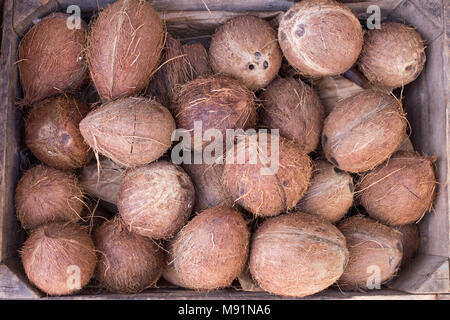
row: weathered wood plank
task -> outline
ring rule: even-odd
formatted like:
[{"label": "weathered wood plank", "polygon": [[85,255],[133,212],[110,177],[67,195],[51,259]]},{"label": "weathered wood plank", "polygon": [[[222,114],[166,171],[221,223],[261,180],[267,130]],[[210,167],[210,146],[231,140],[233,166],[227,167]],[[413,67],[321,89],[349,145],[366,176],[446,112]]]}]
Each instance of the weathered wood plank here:
[{"label": "weathered wood plank", "polygon": [[30,286],[26,280],[23,275],[23,271],[17,269],[21,269],[20,262],[16,259],[10,259],[5,263],[0,263],[0,299],[26,299],[39,298],[40,296],[37,290]]}]

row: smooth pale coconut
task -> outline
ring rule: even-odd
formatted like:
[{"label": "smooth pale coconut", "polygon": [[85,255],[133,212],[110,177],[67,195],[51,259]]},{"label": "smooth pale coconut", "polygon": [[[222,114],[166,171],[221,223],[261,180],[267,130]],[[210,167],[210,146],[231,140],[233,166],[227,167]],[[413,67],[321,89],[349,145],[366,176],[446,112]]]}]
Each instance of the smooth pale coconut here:
[{"label": "smooth pale coconut", "polygon": [[296,207],[296,210],[320,216],[332,223],[336,223],[344,217],[351,207],[353,202],[354,187],[353,180],[351,175],[339,169],[328,162],[323,160],[318,160],[313,163],[313,174],[308,188],[305,194]]},{"label": "smooth pale coconut", "polygon": [[415,80],[422,71],[426,61],[425,47],[424,42],[419,33],[412,27],[401,23],[393,22],[383,22],[380,29],[369,30],[365,36],[364,47],[358,63],[360,69],[369,81],[377,86],[391,89],[403,86]]},{"label": "smooth pale coconut", "polygon": [[228,75],[241,81],[251,90],[256,90],[266,86],[276,77],[281,66],[282,54],[278,45],[276,33],[268,22],[258,17],[249,15],[235,17],[229,20],[224,25],[220,26],[212,37],[209,52],[210,61],[214,72]]},{"label": "smooth pale coconut", "polygon": [[261,97],[264,106],[260,110],[259,122],[264,127],[271,129],[278,129],[281,136],[294,141],[308,153],[314,151],[319,144],[324,117],[324,108],[319,98],[312,88],[300,80],[292,78],[278,78],[270,84]]},{"label": "smooth pale coconut", "polygon": [[419,249],[420,243],[420,234],[419,227],[415,224],[402,225],[404,226],[395,227],[396,230],[400,231],[402,235],[403,257],[401,263],[401,267],[399,268],[404,268],[408,266],[416,255]]},{"label": "smooth pale coconut", "polygon": [[79,168],[88,163],[93,154],[89,147],[84,141],[79,129],[79,123],[87,114],[90,110],[89,106],[73,98],[66,95],[62,95],[43,100],[35,104],[32,109],[25,122],[25,136],[26,144],[33,154],[41,161],[50,166],[60,169],[72,169]]},{"label": "smooth pale coconut", "polygon": [[362,177],[358,185],[360,202],[368,212],[370,216],[386,224],[396,226],[414,223],[419,220],[431,209],[436,192],[436,180],[433,168],[433,157],[423,156],[412,152],[398,151],[391,158],[382,165],[371,171]]},{"label": "smooth pale coconut", "polygon": [[138,293],[155,284],[161,275],[163,270],[165,259],[164,251],[155,243],[152,240],[132,232],[130,232],[129,227],[121,221],[120,217],[117,216],[111,220],[104,223],[94,231],[93,238],[95,247],[98,251],[98,262],[95,274],[95,279],[109,291],[121,293]]},{"label": "smooth pale coconut", "polygon": [[366,90],[339,102],[325,120],[322,135],[322,148],[328,160],[340,169],[355,173],[363,172],[372,169],[390,157],[397,149],[405,138],[407,121],[400,101],[393,96],[380,91]]},{"label": "smooth pale coconut", "polygon": [[333,0],[303,0],[292,7],[284,14],[279,25],[278,38],[281,48],[288,62],[303,75],[317,78],[341,74],[352,67],[358,58],[363,46],[363,30],[358,18],[345,5]]},{"label": "smooth pale coconut", "polygon": [[164,41],[163,22],[158,14],[147,1],[139,0],[118,0],[99,13],[97,19],[93,22],[88,39],[88,45],[86,51],[90,75],[101,98],[105,100],[114,100],[136,94],[146,87],[159,62]]},{"label": "smooth pale coconut", "polygon": [[75,293],[88,284],[94,273],[97,260],[94,246],[90,237],[84,228],[76,224],[68,223],[50,223],[33,230],[21,249],[21,260],[27,276],[30,282],[48,295],[67,295]]},{"label": "smooth pale coconut", "polygon": [[120,214],[124,221],[130,228],[133,231],[144,236],[155,239],[168,238],[172,236],[184,226],[188,219],[193,209],[195,198],[195,189],[189,176],[182,168],[167,161],[160,161],[144,166],[127,171],[121,183],[117,199],[117,205]]},{"label": "smooth pale coconut", "polygon": [[308,187],[312,171],[310,158],[306,154],[302,148],[293,142],[282,137],[263,133],[245,136],[231,149],[227,151],[222,179],[225,187],[236,202],[245,209],[260,217],[273,216],[293,209],[298,202],[302,198]]},{"label": "smooth pale coconut", "polygon": [[181,280],[181,285],[187,288],[202,290],[212,290],[230,286],[232,282],[242,271],[248,258],[249,240],[250,235],[245,220],[239,212],[229,207],[223,207],[219,206],[205,210],[193,218],[175,237],[169,254],[169,263],[173,265],[177,278]]},{"label": "smooth pale coconut", "polygon": [[261,224],[253,235],[249,261],[251,275],[261,288],[273,294],[285,296],[302,297],[314,294],[331,286],[343,273],[348,257],[348,253],[344,236],[335,226],[319,217],[299,212],[268,219]]},{"label": "smooth pale coconut", "polygon": [[77,178],[73,173],[52,168],[42,165],[38,165],[26,171],[19,181],[16,189],[15,198],[16,215],[22,225],[26,229],[33,229],[43,224],[54,222],[74,222],[79,221],[83,207],[83,193],[81,189]]},{"label": "smooth pale coconut", "polygon": [[403,256],[402,239],[401,233],[370,218],[361,215],[357,215],[345,220],[337,225],[346,238],[349,252],[349,260],[343,273],[337,284],[339,288],[345,290],[368,289],[373,289],[389,280],[396,274]]},{"label": "smooth pale coconut", "polygon": [[172,143],[171,138],[173,131],[176,129],[174,120],[168,109],[155,101],[144,98],[132,97],[121,99],[104,104],[97,109],[89,113],[80,123],[80,130],[87,144],[97,153],[104,155],[120,165],[128,167],[134,167],[152,162],[161,157],[170,147]]}]

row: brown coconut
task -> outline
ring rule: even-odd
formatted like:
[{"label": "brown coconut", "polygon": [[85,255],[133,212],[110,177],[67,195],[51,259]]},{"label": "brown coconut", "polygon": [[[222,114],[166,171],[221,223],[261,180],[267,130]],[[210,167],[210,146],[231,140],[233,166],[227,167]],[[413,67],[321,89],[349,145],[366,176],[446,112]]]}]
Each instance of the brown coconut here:
[{"label": "brown coconut", "polygon": [[370,216],[386,224],[396,226],[414,223],[419,220],[431,209],[436,191],[436,180],[433,168],[434,158],[417,154],[412,152],[398,151],[391,158],[382,165],[371,171],[362,177],[358,185],[360,202],[368,212]]},{"label": "brown coconut", "polygon": [[143,166],[127,171],[121,183],[117,199],[117,205],[120,214],[126,224],[128,224],[131,230],[137,233],[150,238],[158,239],[171,237],[184,226],[192,211],[195,199],[195,190],[190,178],[182,168],[167,161],[159,161],[149,165]]},{"label": "brown coconut", "polygon": [[313,89],[299,79],[289,78],[278,78],[270,84],[262,96],[263,107],[260,110],[260,115],[259,119],[262,126],[272,129],[279,129],[280,135],[295,142],[304,149],[305,153],[309,153],[315,150],[319,143],[324,117],[324,108],[320,100]]},{"label": "brown coconut", "polygon": [[114,100],[133,95],[141,91],[148,83],[158,64],[163,46],[164,37],[162,21],[158,14],[147,1],[139,0],[118,0],[101,11],[91,27],[87,49],[87,59],[91,78],[101,98],[105,100]]},{"label": "brown coconut", "polygon": [[[273,216],[293,209],[306,192],[312,172],[310,159],[298,145],[282,137],[263,133],[246,136],[227,152],[223,176],[223,184],[238,205],[258,216]],[[275,139],[279,137],[278,155],[272,155],[272,139]],[[256,163],[248,154],[252,154],[256,159]],[[263,144],[267,140],[267,149]],[[264,167],[267,172],[262,171]]]},{"label": "brown coconut", "polygon": [[426,59],[424,40],[414,28],[401,23],[393,22],[383,22],[380,29],[369,30],[365,36],[364,47],[358,63],[360,69],[369,81],[377,86],[387,88],[395,88],[403,86],[415,80],[419,75],[423,69]]},{"label": "brown coconut", "polygon": [[343,170],[355,173],[363,172],[372,169],[390,157],[397,149],[405,138],[407,122],[400,101],[393,96],[380,91],[366,90],[362,92],[340,101],[325,120],[322,135],[322,146],[327,159],[339,168]]},{"label": "brown coconut", "polygon": [[25,123],[25,137],[27,146],[36,157],[47,165],[60,169],[72,169],[79,168],[88,163],[92,157],[92,153],[88,146],[84,141],[79,129],[79,123],[87,114],[90,110],[89,106],[69,96],[63,95],[46,99],[34,105]]},{"label": "brown coconut", "polygon": [[353,179],[351,175],[339,169],[326,161],[318,160],[313,163],[313,174],[307,191],[296,207],[296,210],[320,216],[332,223],[336,223],[344,217],[351,207],[353,202],[353,196],[354,190]]},{"label": "brown coconut", "polygon": [[80,131],[88,145],[96,152],[101,154],[109,158],[120,165],[128,167],[134,167],[149,163],[161,157],[172,144],[171,137],[172,133],[176,129],[175,122],[168,109],[157,102],[143,98],[129,97],[104,104],[97,109],[89,113],[80,123]]},{"label": "brown coconut", "polygon": [[212,37],[209,51],[209,55],[212,67],[215,73],[220,73],[228,75],[241,81],[251,90],[256,90],[266,86],[276,77],[281,66],[282,54],[278,45],[276,33],[268,22],[258,17],[249,15],[235,17],[229,20],[224,25],[220,26]]},{"label": "brown coconut", "polygon": [[80,88],[86,80],[87,74],[87,67],[85,61],[83,52],[86,40],[87,26],[85,22],[81,20],[79,28],[70,29],[66,26],[70,15],[62,13],[53,13],[40,21],[29,30],[24,36],[19,44],[18,55],[18,63],[19,73],[24,95],[23,104],[31,104],[47,97],[61,93],[63,91],[74,91]]},{"label": "brown coconut", "polygon": [[395,227],[395,229],[402,233],[402,239],[403,255],[400,268],[404,268],[408,266],[416,255],[419,249],[420,243],[420,232],[417,224],[402,225],[404,226]]},{"label": "brown coconut", "polygon": [[170,251],[169,263],[173,265],[177,278],[181,280],[181,285],[188,288],[200,290],[211,290],[230,286],[232,282],[242,271],[245,265],[248,255],[249,239],[250,235],[245,221],[239,212],[229,207],[215,207],[206,210],[193,218],[177,235]]},{"label": "brown coconut", "polygon": [[33,230],[21,249],[21,260],[27,276],[30,281],[37,287],[48,295],[67,295],[75,293],[88,284],[94,273],[97,260],[93,243],[90,237],[84,228],[76,224],[66,223],[50,223]]},{"label": "brown coconut", "polygon": [[59,170],[42,165],[38,165],[26,171],[19,181],[16,189],[15,198],[15,204],[17,217],[25,229],[33,229],[43,224],[54,222],[75,222],[79,220],[83,207],[83,194],[76,176],[70,172]]},{"label": "brown coconut", "polygon": [[180,88],[175,103],[171,108],[175,116],[177,128],[190,131],[191,135],[191,145],[190,149],[200,151],[212,142],[203,140],[200,146],[194,146],[194,122],[198,121],[202,121],[202,135],[209,129],[216,129],[220,131],[223,137],[226,137],[226,129],[246,129],[254,127],[256,123],[256,110],[253,93],[236,80],[222,75],[214,75],[206,77],[200,78],[187,83]]},{"label": "brown coconut", "polygon": [[303,75],[317,78],[336,75],[340,74],[351,68],[358,58],[363,46],[363,30],[358,18],[345,5],[333,0],[303,0],[292,7],[284,14],[279,25],[278,38],[281,48],[288,62]]},{"label": "brown coconut", "polygon": [[155,284],[160,277],[163,270],[165,258],[164,251],[156,244],[152,240],[132,232],[129,230],[128,226],[121,221],[120,217],[116,217],[111,220],[104,223],[94,231],[93,238],[95,246],[98,251],[98,262],[95,274],[95,278],[109,291],[121,293],[138,293]]},{"label": "brown coconut", "polygon": [[287,296],[302,297],[314,294],[331,286],[343,273],[348,257],[345,238],[336,227],[319,217],[303,213],[297,212],[268,219],[261,224],[253,235],[249,261],[249,268],[254,280],[265,290],[273,294]]},{"label": "brown coconut", "polygon": [[346,238],[349,252],[349,260],[343,273],[337,284],[339,288],[344,290],[367,289],[373,289],[391,279],[396,273],[402,259],[403,252],[402,243],[402,237],[401,233],[370,218],[358,215],[345,220],[337,225]]}]

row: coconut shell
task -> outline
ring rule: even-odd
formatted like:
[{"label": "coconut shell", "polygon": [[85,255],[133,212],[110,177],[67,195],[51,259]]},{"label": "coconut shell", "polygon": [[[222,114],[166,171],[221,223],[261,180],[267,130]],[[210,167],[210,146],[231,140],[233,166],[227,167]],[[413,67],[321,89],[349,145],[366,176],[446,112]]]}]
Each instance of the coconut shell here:
[{"label": "coconut shell", "polygon": [[201,146],[194,146],[194,122],[198,121],[202,121],[202,135],[209,129],[216,129],[220,131],[223,137],[226,137],[226,129],[246,129],[254,127],[256,123],[256,110],[253,93],[237,81],[226,76],[218,75],[214,75],[206,77],[200,78],[187,83],[181,87],[174,104],[171,108],[175,116],[177,128],[187,130],[191,132],[191,150],[202,151],[205,146],[212,143],[209,141],[203,141]]},{"label": "coconut shell", "polygon": [[59,96],[46,99],[34,105],[29,115],[26,120],[25,129],[26,143],[28,147],[36,157],[47,165],[60,169],[72,169],[79,168],[89,162],[93,155],[91,151],[81,135],[79,128],[79,123],[87,114],[90,110],[89,106],[69,96]]},{"label": "coconut shell", "polygon": [[76,176],[70,172],[59,170],[42,165],[38,165],[25,172],[19,181],[16,189],[15,198],[16,215],[22,225],[26,229],[33,229],[43,224],[54,222],[75,222],[79,220],[83,207],[83,194]]},{"label": "coconut shell", "polygon": [[209,60],[208,53],[204,46],[200,43],[194,43],[190,44],[183,44],[182,49],[186,57],[188,65],[188,73],[191,80],[195,79],[201,76],[206,76],[212,74],[212,71]]},{"label": "coconut shell", "polygon": [[[236,144],[234,148],[227,151],[223,176],[223,184],[238,205],[258,216],[273,216],[293,209],[306,192],[312,172],[310,159],[299,146],[279,135],[278,156],[271,153],[274,136],[259,132],[257,136],[247,136]],[[271,174],[261,171],[265,167]],[[248,156],[253,154],[257,162]],[[267,152],[264,145],[264,141],[267,141]],[[278,167],[275,163],[278,159]],[[274,157],[273,162],[270,157]]]},{"label": "coconut shell", "polygon": [[280,22],[278,36],[280,46],[288,62],[304,76],[319,77],[331,76],[340,74],[351,68],[358,58],[363,46],[363,30],[358,18],[345,5],[333,0],[303,0],[293,6],[285,13]]},{"label": "coconut shell", "polygon": [[80,123],[80,131],[88,145],[96,152],[101,154],[109,158],[120,165],[128,167],[134,167],[152,162],[156,160],[162,156],[172,144],[171,137],[172,133],[176,129],[175,122],[168,109],[167,109],[157,102],[143,98],[131,97],[118,100],[104,104],[97,109],[89,113]]},{"label": "coconut shell", "polygon": [[211,290],[230,286],[232,282],[242,271],[245,265],[248,255],[249,239],[250,235],[245,221],[239,212],[229,207],[215,207],[206,210],[193,218],[174,238],[169,260],[177,275],[178,279],[182,279],[182,285],[188,288],[200,290]]},{"label": "coconut shell", "polygon": [[360,69],[369,81],[377,86],[391,89],[403,86],[415,80],[422,71],[426,61],[425,47],[424,42],[420,35],[413,27],[395,22],[383,22],[380,29],[369,30],[365,36],[364,47],[358,63]]},{"label": "coconut shell", "polygon": [[419,249],[420,243],[420,234],[419,227],[415,224],[408,224],[410,225],[405,225],[394,228],[400,232],[401,232],[402,236],[403,257],[401,263],[401,267],[399,268],[404,268],[408,266],[416,255]]},{"label": "coconut shell", "polygon": [[380,285],[391,279],[396,273],[402,259],[403,252],[402,245],[402,237],[401,233],[370,218],[358,215],[345,220],[337,225],[346,238],[349,252],[349,260],[343,273],[337,284],[339,288],[344,290],[371,289],[370,285]]},{"label": "coconut shell", "polygon": [[298,212],[284,215],[266,220],[261,224],[253,235],[249,261],[249,266],[251,274],[260,287],[273,294],[285,296],[302,297],[314,294],[328,288],[342,275],[348,256],[345,238],[337,228],[319,217],[303,213]]},{"label": "coconut shell", "polygon": [[400,101],[394,97],[380,91],[366,90],[362,92],[340,101],[325,120],[322,135],[322,147],[328,160],[342,170],[357,173],[372,169],[390,157],[397,149],[405,138],[407,121]]},{"label": "coconut shell", "polygon": [[50,223],[33,230],[21,249],[21,260],[27,276],[30,282],[48,295],[67,295],[75,293],[88,284],[94,273],[96,262],[96,256],[93,242],[84,228],[78,225],[69,223]]},{"label": "coconut shell", "polygon": [[256,90],[266,86],[276,77],[281,66],[282,54],[278,45],[276,33],[268,22],[258,17],[249,15],[235,17],[229,20],[224,25],[220,26],[212,37],[209,51],[209,55],[212,67],[215,73],[220,73],[228,75],[241,81],[251,90]]},{"label": "coconut shell", "polygon": [[371,171],[361,178],[358,186],[360,198],[360,202],[368,212],[370,216],[386,224],[396,226],[414,223],[419,220],[431,209],[436,191],[436,180],[433,168],[433,158],[424,156],[410,152],[400,151],[394,154],[391,158],[382,165]]},{"label": "coconut shell", "polygon": [[128,226],[123,223],[119,216],[102,224],[94,233],[93,238],[95,246],[98,251],[98,262],[95,274],[95,277],[108,291],[122,293],[138,293],[155,284],[162,274],[165,258],[164,251],[150,239],[129,231]]},{"label": "coconut shell", "polygon": [[184,226],[192,211],[195,199],[195,190],[190,178],[181,167],[175,165],[167,161],[160,161],[144,166],[127,171],[121,183],[118,195],[117,205],[121,216],[126,224],[128,224],[131,230],[144,236],[155,239],[168,238],[172,236]]},{"label": "coconut shell", "polygon": [[163,46],[163,23],[158,14],[147,1],[137,0],[118,0],[99,13],[97,19],[93,22],[88,40],[87,53],[87,59],[91,78],[101,98],[105,100],[114,100],[139,93],[148,83],[158,64]]},{"label": "coconut shell", "polygon": [[332,223],[336,223],[344,217],[351,207],[353,202],[353,196],[354,190],[353,179],[351,175],[337,168],[328,162],[321,160],[313,162],[313,175],[306,193],[297,205],[296,210],[320,216]]},{"label": "coconut shell", "polygon": [[278,78],[270,84],[262,96],[263,106],[260,110],[260,115],[259,119],[262,126],[272,129],[278,129],[281,136],[294,141],[308,153],[312,152],[319,144],[324,117],[324,107],[313,89],[300,80],[292,78]]},{"label": "coconut shell", "polygon": [[74,91],[80,88],[86,80],[87,76],[87,67],[85,61],[83,52],[86,40],[87,26],[85,22],[81,20],[80,28],[69,29],[67,26],[69,15],[62,13],[52,13],[40,21],[27,32],[19,43],[18,54],[18,68],[24,96],[22,104],[31,104],[47,97],[61,93],[63,91]]}]

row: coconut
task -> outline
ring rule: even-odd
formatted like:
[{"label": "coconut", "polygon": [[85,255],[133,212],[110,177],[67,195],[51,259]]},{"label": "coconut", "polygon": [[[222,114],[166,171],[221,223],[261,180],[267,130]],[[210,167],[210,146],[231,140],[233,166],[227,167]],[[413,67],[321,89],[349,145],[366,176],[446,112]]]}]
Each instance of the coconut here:
[{"label": "coconut", "polygon": [[394,154],[390,159],[380,166],[364,175],[358,184],[360,198],[360,202],[368,212],[370,216],[386,224],[396,226],[414,223],[419,220],[431,209],[435,195],[436,187],[436,180],[433,168],[433,158],[427,156],[423,156],[411,152],[399,151]]},{"label": "coconut", "polygon": [[223,176],[223,184],[238,205],[258,216],[273,216],[293,209],[298,202],[303,196],[307,189],[312,171],[309,157],[305,154],[303,149],[296,144],[282,137],[268,134],[262,132],[256,135],[249,135],[240,140],[233,148],[227,151]]},{"label": "coconut", "polygon": [[158,14],[147,1],[137,0],[118,0],[99,13],[97,19],[93,22],[88,40],[87,53],[87,59],[91,78],[101,98],[108,100],[114,100],[136,94],[146,87],[158,64],[163,46],[164,35],[162,21]]},{"label": "coconut", "polygon": [[400,232],[390,228],[370,218],[365,217],[361,215],[357,215],[345,220],[337,225],[338,227],[345,236],[347,241],[347,245],[349,252],[349,260],[343,273],[337,284],[339,288],[344,290],[367,289],[375,289],[392,278],[396,273],[402,259],[403,252],[402,245],[402,236]]},{"label": "coconut", "polygon": [[59,170],[42,165],[38,165],[26,171],[19,181],[16,189],[15,198],[15,204],[17,217],[25,229],[33,229],[43,224],[54,222],[78,221],[83,208],[83,194],[76,176],[70,172]]},{"label": "coconut", "polygon": [[184,148],[189,148],[196,151],[202,151],[204,147],[210,144],[210,141],[202,141],[200,146],[194,145],[194,123],[201,120],[202,128],[202,137],[207,129],[214,129],[219,130],[223,137],[226,137],[226,129],[246,129],[254,127],[256,123],[256,111],[253,93],[237,81],[226,76],[218,75],[214,75],[197,79],[187,83],[180,88],[175,103],[171,108],[173,110],[178,128],[187,130],[191,132],[191,147],[187,146]]},{"label": "coconut", "polygon": [[332,223],[335,223],[342,219],[352,206],[353,200],[353,194],[354,188],[352,176],[334,166],[328,162],[323,160],[318,160],[313,163],[313,175],[309,186],[305,195],[296,206],[296,210],[320,216]]},{"label": "coconut", "polygon": [[211,290],[230,286],[232,282],[242,271],[245,265],[248,255],[249,239],[250,235],[245,221],[239,212],[229,207],[215,207],[206,210],[193,218],[175,237],[170,252],[169,262],[173,265],[177,278],[181,280],[183,287],[200,290]]},{"label": "coconut", "polygon": [[325,120],[322,135],[322,146],[327,159],[340,169],[355,173],[363,172],[372,169],[383,162],[393,154],[405,138],[407,121],[400,102],[395,97],[379,91],[371,90],[367,90],[340,101]]},{"label": "coconut", "polygon": [[184,226],[192,211],[194,205],[195,195],[195,190],[190,178],[181,167],[175,165],[167,161],[159,161],[149,165],[143,166],[127,171],[121,183],[117,199],[117,204],[119,211],[125,223],[128,224],[131,230],[141,235],[151,238],[158,239],[171,237]]},{"label": "coconut", "polygon": [[366,35],[363,50],[358,63],[360,69],[369,81],[377,86],[388,88],[395,88],[403,86],[415,80],[419,75],[423,69],[426,60],[425,47],[424,42],[420,35],[413,27],[395,22],[383,22],[380,29],[369,30]]},{"label": "coconut", "polygon": [[104,104],[97,109],[89,113],[80,123],[80,131],[88,145],[96,152],[104,155],[120,165],[128,167],[133,167],[149,163],[161,157],[171,145],[171,137],[174,130],[176,129],[174,120],[169,111],[156,101],[150,100],[144,98],[128,97]]},{"label": "coconut", "polygon": [[26,120],[25,127],[26,144],[33,154],[41,161],[50,166],[60,169],[72,169],[79,168],[88,163],[92,156],[92,152],[86,144],[79,130],[79,123],[90,110],[89,106],[69,96],[58,96],[43,100],[34,105],[29,115]]},{"label": "coconut", "polygon": [[214,72],[228,75],[241,81],[251,90],[256,90],[266,86],[276,77],[280,68],[282,59],[282,54],[279,48],[275,31],[268,22],[258,17],[249,15],[235,17],[229,20],[224,25],[220,26],[212,37],[209,52],[210,61]]},{"label": "coconut", "polygon": [[87,76],[87,69],[83,54],[84,47],[86,40],[87,26],[85,22],[80,20],[79,28],[70,29],[66,26],[70,15],[61,13],[53,13],[44,18],[31,28],[24,36],[19,44],[18,53],[18,67],[24,95],[23,104],[31,104],[47,97],[61,93],[63,91],[75,91],[83,85]]},{"label": "coconut", "polygon": [[292,78],[278,78],[270,84],[262,96],[263,106],[260,110],[260,115],[259,119],[262,126],[272,129],[279,129],[279,133],[284,137],[295,142],[304,149],[305,153],[309,153],[316,149],[319,143],[324,117],[324,108],[313,89],[300,80]]},{"label": "coconut", "polygon": [[212,74],[212,71],[209,60],[208,53],[205,48],[201,43],[193,43],[191,44],[183,44],[182,48],[187,60],[187,66],[189,77],[192,80],[198,77],[207,75]]},{"label": "coconut", "polygon": [[34,285],[47,294],[52,295],[67,295],[75,293],[88,284],[94,273],[97,260],[93,243],[91,239],[84,228],[78,225],[69,223],[50,223],[33,230],[21,249],[21,259],[26,274],[28,278]]},{"label": "coconut", "polygon": [[164,251],[150,239],[134,233],[129,230],[128,226],[123,223],[119,216],[102,224],[94,233],[93,238],[95,246],[98,251],[98,262],[95,274],[95,278],[109,291],[121,293],[138,293],[155,284],[161,275],[164,265],[165,258]]},{"label": "coconut", "polygon": [[345,238],[336,227],[319,217],[303,213],[297,212],[268,219],[261,224],[253,235],[249,261],[250,273],[261,288],[273,294],[297,297],[302,297],[314,294],[328,288],[342,275],[348,256]]},{"label": "coconut", "polygon": [[401,232],[402,236],[403,257],[402,259],[400,268],[404,268],[408,266],[417,253],[419,249],[420,243],[420,232],[418,226],[415,224],[408,224],[410,225],[405,225],[394,228],[400,232]]},{"label": "coconut", "polygon": [[340,74],[351,68],[358,58],[363,46],[363,30],[358,18],[344,5],[332,0],[303,0],[292,7],[284,14],[279,25],[278,36],[280,46],[288,62],[303,75],[313,77],[326,77]]}]

